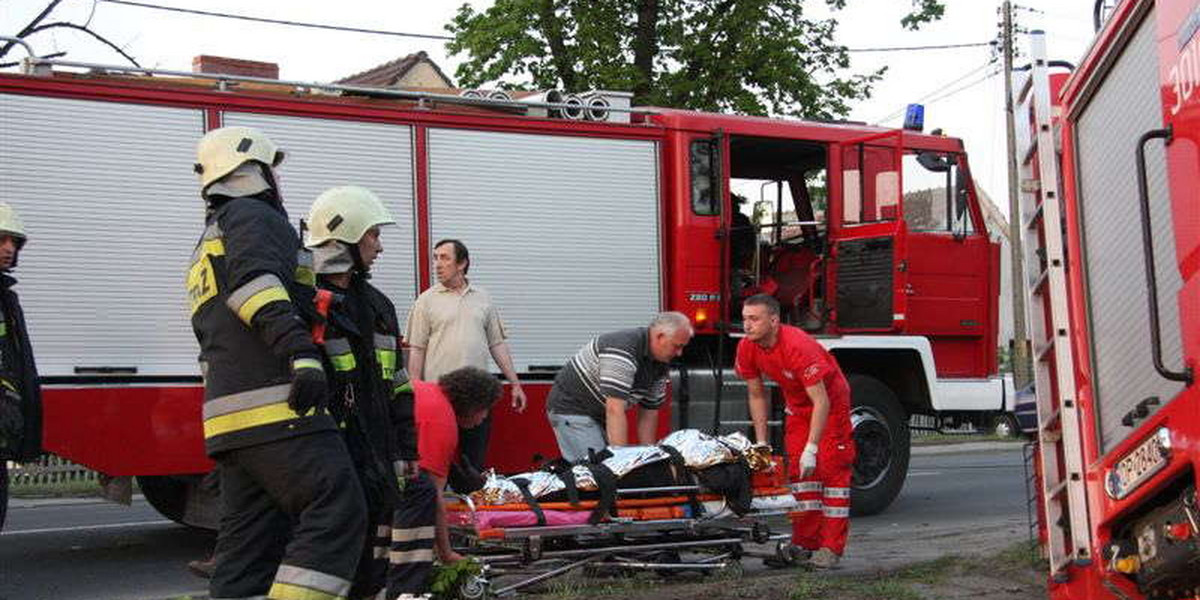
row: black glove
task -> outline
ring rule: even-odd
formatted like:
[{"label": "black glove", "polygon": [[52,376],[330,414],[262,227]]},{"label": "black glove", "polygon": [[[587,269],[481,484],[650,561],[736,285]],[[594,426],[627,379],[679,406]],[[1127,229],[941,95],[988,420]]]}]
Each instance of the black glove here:
[{"label": "black glove", "polygon": [[297,355],[292,358],[291,364],[292,374],[292,385],[289,393],[288,404],[291,409],[304,417],[313,411],[320,412],[326,409],[328,393],[326,377],[320,360],[311,355]]}]

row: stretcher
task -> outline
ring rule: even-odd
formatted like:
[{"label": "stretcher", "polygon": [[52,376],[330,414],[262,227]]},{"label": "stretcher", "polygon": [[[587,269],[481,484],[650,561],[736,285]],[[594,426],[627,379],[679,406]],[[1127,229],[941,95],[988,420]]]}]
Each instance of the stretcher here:
[{"label": "stretcher", "polygon": [[[740,516],[731,511],[724,497],[706,492],[697,485],[619,489],[614,509],[599,522],[589,523],[587,518],[595,507],[595,501],[541,503],[535,511],[525,504],[480,505],[469,496],[450,495],[446,498],[452,543],[457,551],[482,563],[482,572],[462,585],[460,596],[469,600],[508,596],[526,588],[577,571],[623,575],[645,570],[665,575],[680,572],[740,572],[742,557],[754,556],[774,565],[788,565],[794,560],[789,550],[790,529],[782,518],[797,507],[789,488],[779,482],[760,478],[752,489],[751,510]],[[772,551],[745,547],[749,544],[772,546]]]}]

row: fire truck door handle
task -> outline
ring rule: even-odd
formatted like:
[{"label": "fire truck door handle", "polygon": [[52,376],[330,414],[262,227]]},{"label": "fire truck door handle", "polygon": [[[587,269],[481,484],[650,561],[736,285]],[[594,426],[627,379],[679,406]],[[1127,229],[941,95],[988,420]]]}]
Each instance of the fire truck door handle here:
[{"label": "fire truck door handle", "polygon": [[1139,198],[1148,307],[1152,357],[1155,370],[1165,379],[1183,382],[1190,387],[1194,380],[1192,369],[1185,365],[1182,371],[1173,371],[1166,368],[1163,363],[1158,304],[1157,284],[1146,172],[1145,147],[1150,140],[1161,139],[1168,145],[1172,139],[1172,128],[1168,128],[1149,130],[1139,138],[1136,150],[1137,181]]}]

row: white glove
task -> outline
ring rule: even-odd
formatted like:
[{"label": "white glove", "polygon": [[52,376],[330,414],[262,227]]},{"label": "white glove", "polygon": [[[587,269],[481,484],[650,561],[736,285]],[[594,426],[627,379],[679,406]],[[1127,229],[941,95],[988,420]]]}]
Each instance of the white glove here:
[{"label": "white glove", "polygon": [[812,443],[808,443],[805,448],[800,458],[800,478],[804,479],[812,475],[815,471],[817,463],[817,456],[818,448],[817,444]]}]

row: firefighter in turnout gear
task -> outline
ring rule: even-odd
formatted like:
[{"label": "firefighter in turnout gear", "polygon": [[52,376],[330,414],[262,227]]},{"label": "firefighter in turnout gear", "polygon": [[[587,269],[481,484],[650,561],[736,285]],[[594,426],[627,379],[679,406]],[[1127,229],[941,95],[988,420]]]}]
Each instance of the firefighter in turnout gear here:
[{"label": "firefighter in turnout gear", "polygon": [[327,409],[328,389],[319,351],[312,341],[309,326],[314,291],[311,265],[302,265],[300,239],[287,220],[273,170],[284,157],[271,140],[254,128],[228,127],[209,132],[199,141],[196,169],[207,208],[206,227],[197,245],[186,278],[193,328],[199,342],[205,386],[203,428],[207,454],[219,464],[222,510],[210,594],[213,599],[255,598],[340,600],[348,597],[366,530],[365,508],[361,488],[347,449]]},{"label": "firefighter in turnout gear", "polygon": [[[425,535],[432,544],[432,526],[424,529],[400,527],[393,531],[393,516],[402,504],[409,504],[422,483],[411,479],[417,472],[417,442],[414,428],[412,396],[405,371],[398,367],[399,326],[393,303],[368,281],[370,268],[383,249],[379,228],[395,222],[382,203],[370,190],[353,185],[328,189],[316,199],[308,215],[305,244],[312,253],[320,306],[327,307],[324,325],[314,337],[323,350],[325,367],[331,374],[331,413],[341,430],[362,483],[368,512],[367,537],[350,597],[355,598],[373,597],[384,587],[388,566],[388,552],[395,534],[403,538]],[[411,592],[424,592],[428,570],[411,575]],[[432,524],[432,504],[426,511]]]},{"label": "firefighter in turnout gear", "polygon": [[24,227],[14,210],[8,204],[0,203],[0,529],[4,523],[7,505],[8,475],[7,461],[30,461],[41,455],[41,402],[38,376],[22,310],[17,295],[12,288],[17,282],[9,273],[16,267],[19,253],[27,238]]}]

